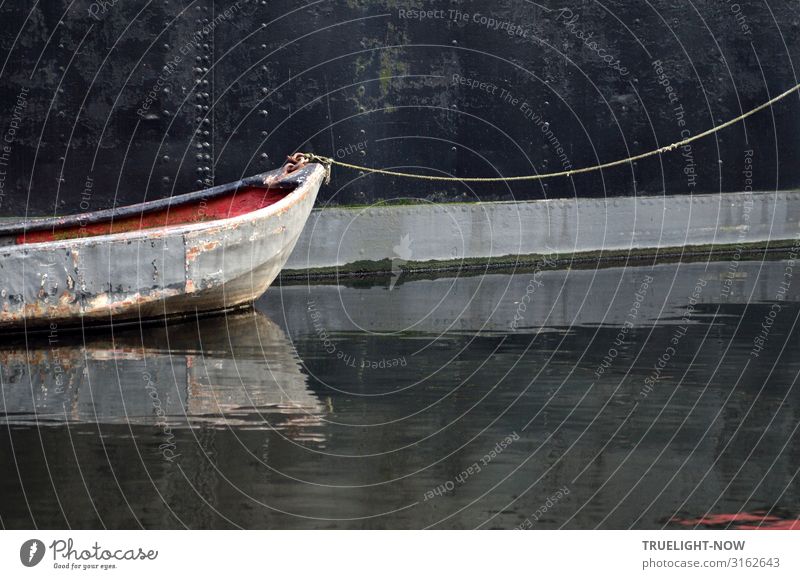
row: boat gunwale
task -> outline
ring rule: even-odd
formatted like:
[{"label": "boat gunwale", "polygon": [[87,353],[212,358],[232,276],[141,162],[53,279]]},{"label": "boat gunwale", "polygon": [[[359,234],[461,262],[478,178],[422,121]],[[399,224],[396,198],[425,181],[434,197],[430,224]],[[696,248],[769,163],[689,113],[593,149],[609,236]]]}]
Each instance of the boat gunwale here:
[{"label": "boat gunwale", "polygon": [[[62,248],[70,246],[81,246],[109,241],[130,241],[155,237],[167,237],[236,225],[241,222],[246,222],[267,217],[284,212],[306,195],[316,177],[320,185],[326,171],[321,164],[311,163],[296,171],[280,182],[284,187],[288,184],[295,184],[294,189],[281,199],[265,207],[235,216],[196,223],[186,223],[142,229],[131,231],[65,239],[0,246],[0,254],[5,255],[15,252],[25,252],[33,250],[45,250],[51,248]],[[248,181],[260,179],[275,172],[268,172],[235,182],[218,186],[217,195],[226,192],[235,191],[241,188],[256,185]],[[0,225],[0,238],[7,237],[15,234],[7,232]],[[209,191],[208,189],[185,194],[187,196]],[[268,188],[283,188],[275,185]],[[81,215],[71,216],[71,218],[81,217]],[[10,230],[14,225],[6,226]],[[34,231],[32,228],[24,231]],[[203,197],[198,194],[198,199]]]}]

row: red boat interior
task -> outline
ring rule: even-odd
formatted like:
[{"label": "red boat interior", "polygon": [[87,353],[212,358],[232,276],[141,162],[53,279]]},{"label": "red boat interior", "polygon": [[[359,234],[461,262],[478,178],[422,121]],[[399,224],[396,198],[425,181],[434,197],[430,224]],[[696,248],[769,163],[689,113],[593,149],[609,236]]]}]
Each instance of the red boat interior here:
[{"label": "red boat interior", "polygon": [[250,187],[204,201],[199,201],[173,206],[118,219],[100,222],[49,228],[42,230],[28,232],[15,236],[16,244],[26,244],[120,233],[203,222],[235,217],[261,209],[277,202],[288,194],[287,190]]}]

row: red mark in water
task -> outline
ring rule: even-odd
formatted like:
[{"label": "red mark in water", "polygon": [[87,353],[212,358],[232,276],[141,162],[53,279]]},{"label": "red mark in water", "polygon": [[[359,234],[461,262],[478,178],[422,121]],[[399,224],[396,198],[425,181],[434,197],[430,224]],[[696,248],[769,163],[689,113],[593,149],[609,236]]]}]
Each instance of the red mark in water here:
[{"label": "red mark in water", "polygon": [[754,511],[749,513],[721,514],[713,514],[695,518],[673,517],[669,522],[685,526],[730,526],[735,529],[744,530],[800,530],[800,518],[790,518],[768,513],[768,511]]}]

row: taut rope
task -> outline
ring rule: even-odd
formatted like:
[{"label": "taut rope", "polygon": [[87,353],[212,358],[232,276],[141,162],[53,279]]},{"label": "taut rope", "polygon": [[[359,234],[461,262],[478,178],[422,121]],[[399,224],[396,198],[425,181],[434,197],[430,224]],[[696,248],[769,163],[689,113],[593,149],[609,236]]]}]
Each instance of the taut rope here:
[{"label": "taut rope", "polygon": [[504,177],[457,177],[426,175],[366,167],[348,163],[331,158],[310,153],[303,153],[295,154],[309,162],[318,162],[326,166],[328,170],[334,165],[353,170],[398,177],[438,181],[461,182],[488,182],[529,181],[569,176],[610,168],[664,153],[669,152],[720,131],[747,118],[764,109],[769,107],[800,89],[800,83],[766,102],[737,117],[703,132],[685,139],[660,148],[626,158],[582,168],[550,173]]}]

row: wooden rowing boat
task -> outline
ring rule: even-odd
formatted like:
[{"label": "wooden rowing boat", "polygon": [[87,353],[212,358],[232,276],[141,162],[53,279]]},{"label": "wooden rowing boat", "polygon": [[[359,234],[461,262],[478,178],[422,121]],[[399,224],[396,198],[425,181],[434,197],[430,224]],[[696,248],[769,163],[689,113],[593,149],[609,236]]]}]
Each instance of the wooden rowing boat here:
[{"label": "wooden rowing boat", "polygon": [[38,219],[0,225],[0,327],[28,328],[134,320],[227,309],[250,303],[267,289],[285,264],[308,218],[326,171],[322,165],[305,163],[304,159],[293,158],[285,167],[236,182],[165,199],[115,209],[58,218]]}]

